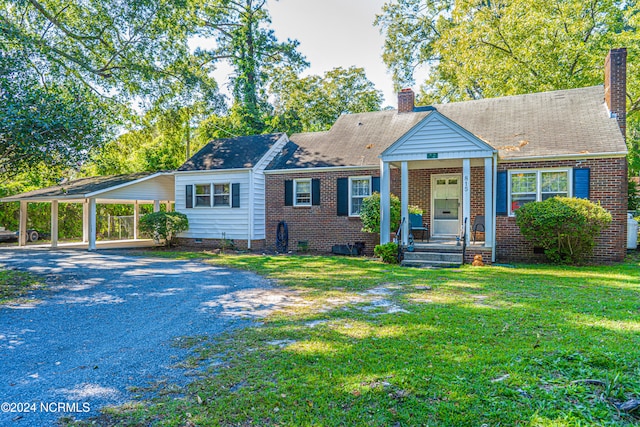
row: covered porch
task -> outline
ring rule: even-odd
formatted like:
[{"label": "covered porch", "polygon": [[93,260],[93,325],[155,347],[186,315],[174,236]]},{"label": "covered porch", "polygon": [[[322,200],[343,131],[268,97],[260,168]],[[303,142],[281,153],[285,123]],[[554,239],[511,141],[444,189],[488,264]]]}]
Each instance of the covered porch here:
[{"label": "covered porch", "polygon": [[[55,248],[59,246],[72,247],[86,247],[89,251],[93,251],[100,247],[114,247],[115,241],[101,243],[97,242],[97,212],[96,205],[101,204],[133,204],[133,240],[142,245],[149,245],[149,240],[140,238],[138,226],[140,214],[139,206],[145,204],[153,204],[154,212],[160,211],[161,204],[165,204],[167,211],[171,210],[171,203],[175,200],[174,177],[172,173],[140,173],[127,175],[82,178],[58,185],[1,199],[2,202],[20,202],[19,221],[18,247],[27,246],[28,203],[45,202],[51,204],[51,240],[50,247]],[[77,203],[82,204],[82,241],[71,243],[59,243],[59,219],[58,212],[60,203]]]},{"label": "covered porch", "polygon": [[[381,230],[388,230],[391,226],[391,193],[398,195],[401,202],[401,224],[400,243],[406,248],[409,243],[410,225],[410,206],[416,206],[423,211],[422,223],[429,229],[429,244],[416,239],[415,249],[447,253],[451,246],[462,246],[468,248],[470,252],[482,254],[485,261],[495,262],[495,222],[497,151],[493,148],[438,112],[434,110],[422,122],[382,153],[380,157]],[[380,233],[380,244],[388,243],[391,239],[389,233]],[[474,223],[484,225],[474,229]]]}]

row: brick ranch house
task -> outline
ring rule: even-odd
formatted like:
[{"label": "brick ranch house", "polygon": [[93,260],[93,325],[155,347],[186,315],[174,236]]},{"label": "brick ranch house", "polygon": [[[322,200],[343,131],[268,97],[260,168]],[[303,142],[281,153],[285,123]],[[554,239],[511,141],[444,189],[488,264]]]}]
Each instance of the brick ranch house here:
[{"label": "brick ranch house", "polygon": [[[557,195],[586,198],[599,203],[612,214],[613,224],[598,238],[593,262],[620,262],[625,256],[627,194],[627,169],[625,135],[626,111],[626,48],[610,51],[605,63],[605,85],[600,86],[420,107],[414,106],[414,93],[409,89],[398,93],[398,110],[342,115],[329,131],[293,135],[264,171],[266,179],[266,245],[274,248],[277,223],[287,221],[290,242],[308,241],[309,249],[326,252],[336,244],[365,242],[368,254],[375,244],[389,242],[390,234],[373,235],[362,232],[358,213],[361,200],[376,191],[381,193],[381,230],[389,229],[390,193],[400,196],[403,218],[407,218],[409,204],[421,207],[432,239],[450,239],[465,234],[468,245],[476,216],[485,216],[485,232],[477,236],[483,243],[469,246],[466,256],[468,262],[476,254],[482,254],[485,261],[533,261],[541,259],[540,252],[523,238],[515,222],[515,210],[527,201],[542,200]],[[407,245],[408,226],[405,221],[402,242]]]}]

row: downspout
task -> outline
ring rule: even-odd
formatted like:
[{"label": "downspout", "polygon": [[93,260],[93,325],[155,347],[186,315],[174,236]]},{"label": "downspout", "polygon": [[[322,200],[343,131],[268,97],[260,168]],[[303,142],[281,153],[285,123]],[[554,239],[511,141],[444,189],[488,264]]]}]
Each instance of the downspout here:
[{"label": "downspout", "polygon": [[497,215],[497,160],[498,155],[496,151],[493,155],[493,210],[493,225],[492,223],[493,230],[492,243],[491,241],[492,249],[492,264],[494,264],[496,260],[496,245]]}]

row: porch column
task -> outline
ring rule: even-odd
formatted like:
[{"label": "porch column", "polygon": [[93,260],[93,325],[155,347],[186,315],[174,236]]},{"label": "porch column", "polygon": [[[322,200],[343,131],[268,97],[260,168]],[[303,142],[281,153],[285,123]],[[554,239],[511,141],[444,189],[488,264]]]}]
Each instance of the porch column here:
[{"label": "porch column", "polygon": [[485,183],[484,187],[485,197],[484,203],[485,207],[484,211],[485,219],[485,247],[489,248],[493,247],[493,229],[494,231],[493,223],[494,219],[493,206],[494,205],[493,198],[493,158],[484,158],[484,177]]},{"label": "porch column", "polygon": [[83,203],[83,235],[82,242],[86,244],[89,240],[89,206],[88,201],[86,198]]},{"label": "porch column", "polygon": [[139,230],[138,226],[139,220],[139,202],[136,200],[134,203],[133,225],[133,234],[134,240],[140,239],[139,238]]},{"label": "porch column", "polygon": [[408,245],[409,223],[408,200],[409,202],[409,177],[408,162],[404,161],[405,162],[401,162],[401,219],[405,219],[404,220],[401,233],[402,233],[402,245]]},{"label": "porch column", "polygon": [[53,200],[51,203],[51,247],[55,249],[58,245],[58,230],[59,214],[58,216],[59,210],[59,205],[57,200]]},{"label": "porch column", "polygon": [[154,212],[159,212],[160,210],[160,201],[158,200],[154,200]]},{"label": "porch column", "polygon": [[470,160],[468,159],[463,159],[463,204],[462,208],[463,216],[463,224],[466,243],[468,246],[470,239],[470,226],[471,202],[471,198],[470,181],[471,177]]},{"label": "porch column", "polygon": [[89,219],[88,236],[89,240],[88,245],[88,251],[96,251],[96,237],[97,233],[96,220],[96,198],[90,198],[88,203]]},{"label": "porch column", "polygon": [[380,195],[380,244],[389,243],[390,239],[390,167],[388,163],[381,160]]},{"label": "porch column", "polygon": [[26,246],[27,236],[27,209],[28,203],[25,201],[20,201],[19,223],[19,227],[18,246]]}]

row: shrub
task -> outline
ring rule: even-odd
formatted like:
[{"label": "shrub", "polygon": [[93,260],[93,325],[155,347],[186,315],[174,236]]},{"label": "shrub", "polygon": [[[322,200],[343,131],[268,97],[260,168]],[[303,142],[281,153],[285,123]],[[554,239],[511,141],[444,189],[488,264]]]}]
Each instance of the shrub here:
[{"label": "shrub", "polygon": [[[363,232],[376,233],[380,233],[380,194],[376,192],[364,199],[360,211],[360,216],[363,225],[362,230]],[[390,232],[396,231],[400,222],[401,212],[400,199],[392,193],[390,202],[391,208]]]},{"label": "shrub", "polygon": [[410,205],[409,204],[408,209],[409,214],[415,214],[422,215],[424,211],[423,210],[423,209],[418,206],[414,205]]},{"label": "shrub", "polygon": [[177,234],[188,229],[188,219],[186,215],[179,212],[155,212],[143,216],[140,220],[140,230],[145,233],[149,234],[157,242],[164,240],[166,246],[171,247],[171,244]]},{"label": "shrub", "polygon": [[397,259],[398,252],[398,244],[391,242],[381,245],[376,245],[374,249],[374,254],[382,259],[383,262],[390,264],[398,264],[398,257]]},{"label": "shrub", "polygon": [[640,209],[640,185],[634,181],[630,179],[628,182],[628,210],[636,211]]},{"label": "shrub", "polygon": [[548,260],[554,263],[579,263],[592,254],[597,235],[611,223],[612,219],[611,214],[599,205],[583,199],[560,197],[554,197],[545,201],[528,203],[516,210],[516,223],[519,227],[524,237],[535,245],[542,247]]}]

